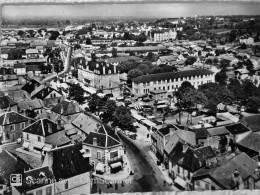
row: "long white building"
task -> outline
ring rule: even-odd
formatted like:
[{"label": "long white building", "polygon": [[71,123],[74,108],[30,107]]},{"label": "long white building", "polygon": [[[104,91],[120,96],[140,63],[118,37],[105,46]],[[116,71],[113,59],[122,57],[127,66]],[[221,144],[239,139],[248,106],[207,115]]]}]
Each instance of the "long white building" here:
[{"label": "long white building", "polygon": [[167,92],[166,95],[178,90],[178,89],[184,81],[189,81],[196,89],[200,85],[211,82],[215,82],[215,73],[209,70],[205,69],[194,69],[196,70],[192,70],[177,72],[172,72],[156,74],[144,75],[133,79],[132,88],[132,93],[138,95],[148,94],[152,91],[158,91],[158,90]]}]

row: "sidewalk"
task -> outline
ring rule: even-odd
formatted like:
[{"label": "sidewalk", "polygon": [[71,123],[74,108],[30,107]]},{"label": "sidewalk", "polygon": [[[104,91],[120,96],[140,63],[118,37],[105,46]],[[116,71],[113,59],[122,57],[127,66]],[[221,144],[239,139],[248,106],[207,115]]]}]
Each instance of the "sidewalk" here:
[{"label": "sidewalk", "polygon": [[[165,169],[163,164],[162,164],[159,166],[158,167],[160,170],[165,180],[168,184],[173,184],[173,181],[170,177],[167,170]],[[149,154],[153,159],[157,164],[157,160],[158,160],[154,153],[152,151],[148,151]]]},{"label": "sidewalk", "polygon": [[131,170],[130,162],[126,154],[125,155],[124,153],[123,158],[124,161],[122,170],[120,170],[120,171],[116,173],[112,173],[112,174],[109,172],[104,173],[103,175],[97,174],[94,172],[93,174],[94,176],[102,178],[106,180],[125,180],[129,178],[130,177],[132,177],[129,174]]}]

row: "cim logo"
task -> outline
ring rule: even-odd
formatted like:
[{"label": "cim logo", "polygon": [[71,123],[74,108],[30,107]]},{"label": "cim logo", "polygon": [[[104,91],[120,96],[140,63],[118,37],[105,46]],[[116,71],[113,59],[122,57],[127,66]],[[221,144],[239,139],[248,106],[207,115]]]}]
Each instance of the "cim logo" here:
[{"label": "cim logo", "polygon": [[22,175],[20,174],[11,174],[10,177],[10,182],[11,186],[22,186]]}]

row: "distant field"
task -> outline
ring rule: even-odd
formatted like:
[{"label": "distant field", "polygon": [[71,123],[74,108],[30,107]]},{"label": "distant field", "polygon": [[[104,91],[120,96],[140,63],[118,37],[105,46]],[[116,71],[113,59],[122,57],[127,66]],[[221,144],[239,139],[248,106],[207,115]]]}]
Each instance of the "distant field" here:
[{"label": "distant field", "polygon": [[213,29],[209,31],[212,33],[220,34],[224,33],[227,33],[231,31],[231,30],[235,30],[233,29]]}]

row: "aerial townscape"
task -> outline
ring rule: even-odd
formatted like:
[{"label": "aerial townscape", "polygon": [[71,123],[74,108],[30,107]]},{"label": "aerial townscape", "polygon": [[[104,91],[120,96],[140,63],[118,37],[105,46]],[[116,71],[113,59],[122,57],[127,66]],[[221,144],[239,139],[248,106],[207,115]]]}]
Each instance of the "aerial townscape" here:
[{"label": "aerial townscape", "polygon": [[1,28],[0,95],[0,195],[43,195],[94,194],[134,192],[198,191],[215,190],[256,190],[260,188],[260,15],[196,15],[187,17],[124,19],[52,19],[10,20],[3,18]]}]

